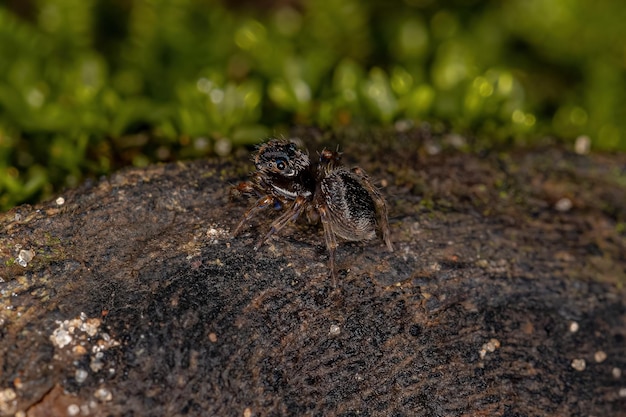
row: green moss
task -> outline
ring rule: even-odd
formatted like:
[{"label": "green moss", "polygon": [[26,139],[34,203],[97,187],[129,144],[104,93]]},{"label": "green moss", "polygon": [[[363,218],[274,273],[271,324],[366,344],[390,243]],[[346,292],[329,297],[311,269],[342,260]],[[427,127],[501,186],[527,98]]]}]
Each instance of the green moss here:
[{"label": "green moss", "polygon": [[86,176],[96,177],[126,165],[200,157],[215,152],[218,139],[237,145],[253,143],[291,124],[313,124],[331,128],[348,124],[388,125],[400,120],[444,122],[454,130],[472,134],[482,146],[497,143],[529,143],[549,135],[573,142],[579,135],[589,135],[593,149],[626,150],[626,85],[622,41],[626,36],[626,9],[618,2],[515,0],[504,2],[451,2],[444,8],[436,2],[394,1],[306,1],[301,8],[282,6],[262,10],[227,7],[216,1],[167,0],[110,2],[103,0],[38,0],[0,5],[0,56],[16,58],[0,60],[0,209],[47,197],[64,186],[74,186]]}]

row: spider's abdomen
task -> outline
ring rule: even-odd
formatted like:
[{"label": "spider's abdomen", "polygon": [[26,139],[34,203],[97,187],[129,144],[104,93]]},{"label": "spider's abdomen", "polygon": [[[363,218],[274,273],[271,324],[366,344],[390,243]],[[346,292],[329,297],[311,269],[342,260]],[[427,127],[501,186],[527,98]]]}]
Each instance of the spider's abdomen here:
[{"label": "spider's abdomen", "polygon": [[373,239],[375,235],[376,223],[376,211],[374,202],[370,194],[362,184],[358,176],[347,170],[341,168],[330,171],[321,181],[317,204],[325,207],[331,220],[330,224],[335,234],[347,240],[356,241]]}]

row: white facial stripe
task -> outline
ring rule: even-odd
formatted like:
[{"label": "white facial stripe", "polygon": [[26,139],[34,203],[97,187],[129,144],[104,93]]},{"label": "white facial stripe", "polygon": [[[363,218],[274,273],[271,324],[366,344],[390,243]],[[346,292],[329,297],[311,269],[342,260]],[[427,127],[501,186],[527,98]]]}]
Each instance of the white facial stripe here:
[{"label": "white facial stripe", "polygon": [[272,188],[278,192],[279,193],[287,197],[294,199],[297,197],[297,194],[294,192],[289,191],[285,189],[272,184]]},{"label": "white facial stripe", "polygon": [[[298,195],[297,193],[290,191],[272,184],[272,188],[276,191],[284,196],[289,198],[291,199],[295,199]],[[313,194],[309,191],[304,191],[301,195],[306,198],[310,197]]]}]

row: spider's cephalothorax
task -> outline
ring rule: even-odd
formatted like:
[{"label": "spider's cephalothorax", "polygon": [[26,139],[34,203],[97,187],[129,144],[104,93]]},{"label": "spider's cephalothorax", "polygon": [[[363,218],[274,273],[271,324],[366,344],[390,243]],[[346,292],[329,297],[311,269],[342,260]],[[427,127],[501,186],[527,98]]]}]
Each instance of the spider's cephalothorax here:
[{"label": "spider's cephalothorax", "polygon": [[387,217],[387,209],[384,199],[378,190],[372,184],[363,170],[359,168],[347,169],[341,165],[340,154],[326,149],[321,152],[318,163],[311,164],[308,155],[297,148],[293,142],[281,139],[273,139],[260,146],[253,158],[257,171],[252,174],[250,181],[240,183],[234,190],[240,193],[257,197],[256,203],[247,211],[234,231],[233,236],[238,234],[246,223],[260,211],[268,207],[284,209],[284,213],[274,220],[269,230],[255,246],[255,251],[271,236],[290,222],[295,221],[304,212],[310,221],[322,220],[333,285],[336,281],[335,262],[336,236],[351,241],[371,240],[376,236],[376,227],[380,227],[383,239],[389,251],[393,251]]}]

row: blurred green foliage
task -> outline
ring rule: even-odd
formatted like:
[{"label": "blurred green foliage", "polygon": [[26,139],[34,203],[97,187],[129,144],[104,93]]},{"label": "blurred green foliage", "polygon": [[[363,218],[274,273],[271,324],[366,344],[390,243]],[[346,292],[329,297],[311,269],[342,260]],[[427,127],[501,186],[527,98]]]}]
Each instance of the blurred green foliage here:
[{"label": "blurred green foliage", "polygon": [[547,134],[568,140],[586,134],[596,149],[626,150],[626,8],[618,1],[565,0],[449,1],[444,4],[430,0],[321,0],[242,2],[207,0],[11,0],[0,8],[0,209],[49,196],[53,190],[124,165],[227,152],[233,144],[253,143],[293,123],[333,127],[349,124],[385,125],[400,120],[444,120],[450,128],[489,141],[529,141]]}]

